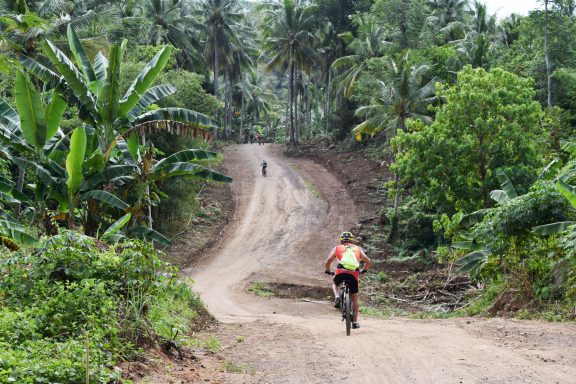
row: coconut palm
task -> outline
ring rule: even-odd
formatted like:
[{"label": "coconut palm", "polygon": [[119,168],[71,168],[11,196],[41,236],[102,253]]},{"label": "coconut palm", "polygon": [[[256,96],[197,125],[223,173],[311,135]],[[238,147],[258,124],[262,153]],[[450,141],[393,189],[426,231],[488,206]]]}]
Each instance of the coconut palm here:
[{"label": "coconut palm", "polygon": [[288,71],[288,115],[290,138],[290,144],[299,144],[295,125],[295,105],[296,101],[295,84],[299,68],[308,69],[313,62],[317,61],[317,56],[312,44],[314,38],[312,32],[315,7],[301,5],[298,1],[284,0],[280,3],[267,4],[264,34],[265,40],[264,45],[265,53],[269,58],[267,65],[267,70],[277,69]]},{"label": "coconut palm", "polygon": [[208,62],[212,63],[214,84],[214,95],[218,96],[219,87],[218,84],[220,67],[227,62],[233,61],[231,57],[235,48],[241,47],[241,43],[239,39],[238,30],[243,16],[238,9],[238,3],[233,0],[203,0],[198,5],[195,14],[199,19],[198,27],[201,28],[205,36],[204,47],[204,53]]},{"label": "coconut palm", "polygon": [[366,68],[367,60],[379,56],[383,47],[390,45],[385,40],[385,31],[374,19],[367,17],[363,17],[358,19],[358,25],[357,38],[351,32],[347,32],[339,36],[347,43],[348,50],[353,54],[338,58],[332,63],[332,70],[344,69],[344,71],[338,74],[337,80],[338,84],[338,89],[346,96],[350,96],[354,85],[358,77]]},{"label": "coconut palm", "polygon": [[[383,131],[388,139],[393,138],[399,129],[406,130],[406,120],[410,118],[419,119],[426,123],[431,123],[433,119],[426,115],[426,105],[433,100],[434,88],[434,79],[426,81],[426,75],[430,68],[427,64],[412,65],[410,61],[408,52],[399,63],[391,59],[388,63],[388,74],[386,78],[378,81],[378,96],[372,100],[371,104],[358,108],[356,115],[366,120],[354,128],[353,132],[359,140],[365,134],[373,135]],[[395,237],[397,232],[398,218],[399,190],[400,174],[396,171],[395,178],[396,190],[394,200],[394,211],[389,239],[391,242]]]},{"label": "coconut palm", "polygon": [[153,45],[159,45],[168,43],[179,49],[179,61],[182,66],[201,72],[205,67],[205,61],[202,55],[200,54],[201,50],[199,39],[191,28],[195,24],[184,2],[180,0],[147,0],[141,6],[143,15],[152,21],[152,26],[148,38],[148,42]]}]

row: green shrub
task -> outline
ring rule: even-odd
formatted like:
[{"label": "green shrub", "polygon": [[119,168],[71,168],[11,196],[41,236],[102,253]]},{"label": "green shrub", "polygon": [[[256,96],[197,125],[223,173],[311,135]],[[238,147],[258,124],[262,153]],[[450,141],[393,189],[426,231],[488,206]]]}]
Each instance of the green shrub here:
[{"label": "green shrub", "polygon": [[111,368],[117,359],[130,357],[139,353],[139,346],[162,342],[167,339],[180,342],[190,330],[190,320],[195,317],[201,302],[185,283],[178,281],[176,269],[161,260],[158,253],[150,243],[132,240],[111,247],[72,231],[63,231],[59,235],[46,239],[34,248],[12,253],[0,249],[0,364],[0,382],[35,383],[49,382],[71,384],[84,381],[85,337],[89,334],[92,382],[108,383],[118,378]]}]

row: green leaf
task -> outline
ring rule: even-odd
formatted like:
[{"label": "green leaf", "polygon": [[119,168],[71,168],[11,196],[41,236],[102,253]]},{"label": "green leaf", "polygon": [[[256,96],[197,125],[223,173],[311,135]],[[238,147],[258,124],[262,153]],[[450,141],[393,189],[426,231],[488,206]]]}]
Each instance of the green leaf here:
[{"label": "green leaf", "polygon": [[95,109],[95,100],[93,95],[79,70],[77,68],[63,52],[59,50],[56,46],[49,41],[46,41],[44,48],[44,52],[66,81],[66,85],[71,89],[74,96],[80,101],[82,106],[94,117],[98,116]]},{"label": "green leaf", "polygon": [[21,64],[31,73],[43,82],[45,86],[49,88],[53,88],[62,83],[62,80],[60,76],[45,66],[34,60],[25,56],[21,61]]},{"label": "green leaf", "polygon": [[569,227],[576,224],[576,221],[566,221],[564,222],[559,222],[543,225],[533,227],[532,230],[535,233],[539,235],[552,235],[559,234],[569,229]]},{"label": "green leaf", "polygon": [[489,250],[480,250],[469,253],[458,260],[460,267],[457,272],[460,273],[468,273],[466,272],[474,273],[478,272],[486,261],[490,254]]},{"label": "green leaf", "polygon": [[187,176],[201,179],[227,183],[232,182],[232,178],[223,174],[211,170],[200,165],[187,162],[177,162],[179,163],[174,163],[155,171],[152,175],[151,179],[158,180],[163,180],[178,176]]},{"label": "green leaf", "polygon": [[94,70],[96,78],[96,80],[102,84],[104,84],[107,78],[107,74],[108,62],[107,58],[101,53],[103,52],[100,52],[96,55],[94,65]]},{"label": "green leaf", "polygon": [[81,67],[84,74],[89,83],[96,80],[96,76],[94,70],[86,52],[77,35],[71,25],[69,24],[67,29],[67,33],[69,45],[72,52],[76,59],[77,63],[81,64]]},{"label": "green leaf", "polygon": [[502,204],[510,200],[510,199],[507,193],[503,190],[494,190],[490,192],[490,198],[497,202],[497,203]]},{"label": "green leaf", "polygon": [[127,213],[111,225],[104,233],[101,237],[104,240],[112,238],[116,235],[118,231],[124,227],[130,220],[131,218],[131,214]]},{"label": "green leaf", "polygon": [[154,170],[158,170],[172,164],[179,162],[186,162],[194,160],[211,160],[217,158],[217,153],[196,149],[186,149],[171,155],[161,160],[154,165]]},{"label": "green leaf", "polygon": [[119,115],[124,116],[137,105],[140,99],[145,93],[160,73],[170,58],[171,50],[171,46],[166,46],[161,50],[160,50],[142,70],[131,85],[120,103]]},{"label": "green leaf", "polygon": [[127,148],[133,159],[137,161],[139,157],[138,155],[139,149],[139,142],[138,137],[135,133],[131,133],[126,141],[127,145]]},{"label": "green leaf", "polygon": [[480,209],[480,210],[473,212],[462,217],[461,221],[460,221],[459,225],[465,228],[469,227],[478,223],[482,221],[488,209]]},{"label": "green leaf", "polygon": [[56,133],[59,129],[62,117],[67,105],[66,101],[59,95],[55,91],[52,96],[52,99],[46,110],[46,140],[50,140]]},{"label": "green leaf", "polygon": [[576,208],[576,188],[562,180],[558,180],[556,184],[557,187],[560,191],[569,201],[571,205],[575,208]]},{"label": "green leaf", "polygon": [[175,121],[202,128],[209,128],[218,127],[219,123],[215,120],[205,115],[191,110],[180,108],[162,108],[147,112],[137,117],[133,123],[134,126],[148,122],[155,121]]},{"label": "green leaf", "polygon": [[130,206],[122,200],[116,196],[109,192],[101,190],[93,190],[82,194],[82,199],[93,199],[98,200],[104,203],[117,208],[124,210],[128,209]]},{"label": "green leaf", "polygon": [[116,44],[110,48],[109,57],[109,62],[106,82],[99,99],[99,108],[105,121],[111,123],[115,121],[118,115],[121,83],[121,71],[122,57],[126,43],[125,39],[121,44]]},{"label": "green leaf", "polygon": [[130,234],[138,238],[150,241],[155,241],[163,245],[170,245],[171,241],[167,238],[158,232],[152,229],[145,227],[135,227],[130,229]]},{"label": "green leaf", "polygon": [[43,147],[46,141],[46,127],[44,117],[44,113],[41,98],[27,75],[22,72],[18,72],[15,85],[16,103],[19,112],[20,120],[20,125],[25,139],[27,143],[38,148]]},{"label": "green leaf", "polygon": [[39,240],[25,232],[25,228],[21,225],[17,223],[10,221],[4,220],[0,220],[0,233],[8,238],[13,240],[18,243],[23,245],[27,245],[32,244]]},{"label": "green leaf", "polygon": [[143,96],[140,99],[135,107],[130,110],[129,113],[128,120],[132,121],[142,113],[152,104],[158,101],[175,93],[177,88],[172,85],[167,84],[163,85],[154,86],[147,90]]},{"label": "green leaf", "polygon": [[87,139],[85,130],[82,128],[77,128],[73,131],[70,143],[70,151],[66,160],[66,168],[68,175],[67,183],[69,196],[73,195],[79,187],[82,180],[82,168],[85,155]]},{"label": "green leaf", "polygon": [[7,102],[0,98],[0,125],[2,125],[12,132],[17,131],[20,127],[20,118],[18,114]]},{"label": "green leaf", "polygon": [[510,200],[511,199],[515,198],[518,196],[516,191],[512,183],[504,171],[500,169],[496,170],[496,175],[500,183],[502,188]]},{"label": "green leaf", "polygon": [[452,247],[456,249],[467,250],[471,250],[471,251],[483,249],[485,246],[484,244],[478,243],[474,241],[460,241],[458,242],[454,242],[452,243]]},{"label": "green leaf", "polygon": [[31,200],[25,195],[9,184],[2,181],[0,181],[0,192],[1,192],[5,193],[21,202],[31,202]]}]

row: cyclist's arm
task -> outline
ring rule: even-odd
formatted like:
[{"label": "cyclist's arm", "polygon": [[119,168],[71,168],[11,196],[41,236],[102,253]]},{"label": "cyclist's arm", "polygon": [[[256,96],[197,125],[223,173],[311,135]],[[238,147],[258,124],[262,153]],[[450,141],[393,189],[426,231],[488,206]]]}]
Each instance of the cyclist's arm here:
[{"label": "cyclist's arm", "polygon": [[330,271],[330,267],[332,263],[336,257],[336,247],[334,247],[334,248],[331,252],[327,258],[325,262],[325,271],[328,272]]},{"label": "cyclist's arm", "polygon": [[364,263],[363,270],[368,270],[371,266],[371,261],[360,247],[360,257],[361,259]]}]

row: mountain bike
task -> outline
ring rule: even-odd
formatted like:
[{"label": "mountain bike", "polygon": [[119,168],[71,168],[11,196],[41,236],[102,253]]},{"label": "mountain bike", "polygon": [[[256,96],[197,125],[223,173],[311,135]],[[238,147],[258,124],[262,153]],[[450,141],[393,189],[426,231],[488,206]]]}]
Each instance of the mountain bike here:
[{"label": "mountain bike", "polygon": [[266,176],[266,168],[268,167],[262,167],[262,174],[265,178]]},{"label": "mountain bike", "polygon": [[[348,283],[345,279],[339,286],[340,306],[342,315],[342,319],[345,323],[346,329],[346,335],[349,336],[353,317],[353,309],[352,302],[349,289]],[[330,271],[329,275],[334,275],[334,271]]]}]

